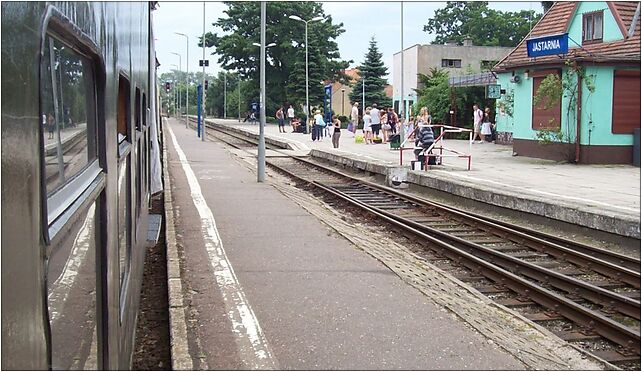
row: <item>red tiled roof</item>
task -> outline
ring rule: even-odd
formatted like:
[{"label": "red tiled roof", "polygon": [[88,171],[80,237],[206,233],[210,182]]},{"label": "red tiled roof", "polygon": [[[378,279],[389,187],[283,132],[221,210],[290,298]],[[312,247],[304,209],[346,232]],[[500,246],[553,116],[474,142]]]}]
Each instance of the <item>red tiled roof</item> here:
[{"label": "red tiled roof", "polygon": [[[624,28],[624,39],[612,42],[584,45],[580,48],[571,48],[567,59],[601,62],[621,62],[640,61],[640,16],[635,24],[635,32],[629,39],[628,31],[639,3],[635,2],[609,2],[609,7],[620,24],[620,29]],[[523,66],[544,65],[554,65],[563,63],[564,59],[561,59],[557,56],[548,56],[533,58],[527,57],[526,40],[533,37],[563,33],[567,32],[570,22],[579,2],[556,2],[534,27],[524,40],[510,53],[494,67],[494,71],[503,71]]]}]

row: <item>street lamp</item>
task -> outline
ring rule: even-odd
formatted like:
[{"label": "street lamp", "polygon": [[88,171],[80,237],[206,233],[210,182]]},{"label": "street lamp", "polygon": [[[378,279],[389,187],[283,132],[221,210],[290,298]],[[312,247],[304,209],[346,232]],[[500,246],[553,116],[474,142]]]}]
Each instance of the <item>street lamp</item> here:
[{"label": "street lamp", "polygon": [[175,34],[186,37],[186,49],[187,47],[186,54],[187,52],[186,59],[186,88],[187,86],[186,93],[186,128],[188,128],[189,103],[189,86],[190,88],[189,79],[189,38],[186,34],[175,32]]},{"label": "street lamp", "polygon": [[345,88],[342,87],[341,89],[342,95],[342,115],[346,116],[345,115],[344,98],[345,94]]},{"label": "street lamp", "polygon": [[[179,72],[182,71],[182,59],[180,54],[175,52],[170,52],[170,53],[178,56],[179,58]],[[177,86],[178,95],[179,111],[182,111],[181,102],[180,92]]]},{"label": "street lamp", "polygon": [[[174,98],[174,104],[175,116],[177,116],[177,100],[178,102],[177,95],[178,90],[177,87],[176,80],[173,81],[174,87],[174,95],[173,100]],[[173,67],[179,68],[179,66],[175,64],[171,64],[170,66],[175,66]]]},{"label": "street lamp", "polygon": [[[271,43],[267,45],[264,47],[269,48],[277,45],[276,44],[276,43]],[[252,45],[259,47],[261,47],[261,44],[257,43],[252,43]]]},{"label": "street lamp", "polygon": [[309,115],[310,113],[309,108],[308,75],[308,22],[318,21],[324,19],[323,17],[319,16],[313,18],[307,21],[295,15],[290,15],[289,18],[298,21],[305,22],[305,59],[306,81],[306,122],[310,123],[309,122]]}]

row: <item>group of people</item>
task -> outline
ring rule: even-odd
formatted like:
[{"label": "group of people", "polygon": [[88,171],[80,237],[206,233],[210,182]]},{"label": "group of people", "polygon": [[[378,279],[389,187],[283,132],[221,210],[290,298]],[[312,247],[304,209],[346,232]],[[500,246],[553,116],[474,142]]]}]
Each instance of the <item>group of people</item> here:
[{"label": "group of people", "polygon": [[[434,134],[432,130],[432,117],[427,107],[422,107],[417,116],[412,116],[405,120],[400,120],[393,107],[379,109],[376,103],[369,107],[365,108],[363,118],[363,140],[366,144],[408,141],[415,140],[415,154],[418,158],[434,143]],[[338,148],[342,122],[334,114],[330,123],[326,123],[320,109],[316,109],[313,116],[308,123],[311,129],[312,141],[322,141],[324,137],[332,137],[333,148]],[[479,143],[483,143],[486,136],[494,137],[493,125],[491,124],[490,109],[486,108],[483,112],[476,103],[473,107],[473,144],[475,139],[479,138]],[[293,132],[306,133],[306,123],[296,116],[291,104],[285,113],[284,107],[279,107],[275,114],[277,120],[280,133],[286,133],[285,123],[286,117]],[[352,107],[350,118],[347,129],[355,138],[359,121],[359,103],[355,102]],[[404,139],[399,138],[400,127],[403,127]]]},{"label": "group of people", "polygon": [[[400,124],[399,117],[391,106],[387,110],[383,109],[379,110],[376,103],[370,107],[366,107],[363,117],[364,126],[363,124],[364,140],[366,144],[381,143],[385,143],[389,141],[393,135],[397,134],[398,125]],[[356,125],[358,118],[358,103],[355,103],[352,110],[353,127],[356,129]],[[379,137],[380,133],[383,134],[381,138]]]},{"label": "group of people", "polygon": [[479,145],[485,142],[486,136],[490,136],[489,138],[494,142],[494,127],[491,122],[490,113],[490,108],[486,107],[484,111],[481,110],[477,104],[473,104],[473,120],[474,124],[473,131],[473,137],[470,143],[475,143],[475,139],[479,137]]}]

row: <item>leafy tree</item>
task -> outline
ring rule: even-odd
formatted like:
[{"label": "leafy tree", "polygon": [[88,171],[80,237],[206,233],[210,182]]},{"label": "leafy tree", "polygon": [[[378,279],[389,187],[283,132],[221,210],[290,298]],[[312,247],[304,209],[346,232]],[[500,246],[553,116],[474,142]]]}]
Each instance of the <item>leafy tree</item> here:
[{"label": "leafy tree", "polygon": [[377,103],[379,107],[387,106],[391,106],[391,99],[385,95],[384,90],[387,82],[384,77],[387,73],[387,69],[382,60],[382,53],[379,52],[376,41],[373,36],[369,44],[369,48],[364,60],[363,64],[357,67],[359,78],[354,84],[354,88],[348,98],[353,102],[355,101],[362,102],[363,93],[362,82],[365,78],[365,105],[370,107],[373,103]]},{"label": "leafy tree", "polygon": [[[344,31],[342,23],[333,24],[332,17],[325,15],[321,2],[269,2],[266,11],[266,43],[276,43],[277,45],[266,50],[266,89],[267,93],[266,112],[276,111],[276,106],[289,103],[298,108],[305,102],[305,36],[304,23],[287,18],[291,15],[296,15],[304,19],[311,19],[317,16],[325,17],[322,21],[311,22],[308,26],[309,58],[309,88],[311,105],[318,105],[323,96],[323,89],[321,81],[333,80],[341,74],[341,70],[347,68],[351,61],[341,61],[336,38]],[[225,2],[228,8],[225,12],[226,16],[218,19],[212,26],[220,27],[225,34],[209,33],[205,35],[205,46],[217,48],[215,54],[219,55],[218,62],[224,70],[238,71],[243,79],[255,82],[247,86],[248,93],[245,97],[258,102],[259,92],[259,48],[251,44],[260,41],[259,21],[260,17],[260,2]]]},{"label": "leafy tree", "polygon": [[543,8],[544,12],[546,12],[552,7],[555,2],[553,1],[541,1],[541,4]]},{"label": "leafy tree", "polygon": [[534,11],[504,12],[488,8],[488,2],[447,2],[446,7],[436,10],[434,15],[423,28],[423,30],[437,35],[432,44],[443,44],[447,42],[455,42],[462,45],[465,38],[471,38],[474,45],[485,46],[491,46],[514,47],[527,35],[531,28],[539,19],[542,15]]},{"label": "leafy tree", "polygon": [[452,108],[455,112],[455,123],[459,126],[472,128],[472,105],[476,103],[482,108],[487,107],[493,107],[493,101],[485,98],[485,87],[473,87],[453,88],[449,87],[448,78],[448,72],[444,70],[436,68],[431,68],[428,74],[418,74],[419,84],[420,88],[416,89],[418,99],[416,104],[413,108],[413,113],[418,113],[420,108],[426,106],[429,110],[435,123],[439,123],[450,124],[450,116],[449,112]]}]

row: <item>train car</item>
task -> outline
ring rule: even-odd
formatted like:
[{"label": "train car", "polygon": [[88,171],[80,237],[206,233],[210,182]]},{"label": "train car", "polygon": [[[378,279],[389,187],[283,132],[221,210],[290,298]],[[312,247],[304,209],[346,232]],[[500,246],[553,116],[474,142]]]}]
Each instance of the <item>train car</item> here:
[{"label": "train car", "polygon": [[156,4],[148,2],[2,2],[2,124],[2,257],[2,369],[130,369],[133,351],[148,228],[150,195],[161,190],[156,75],[152,14]]}]

